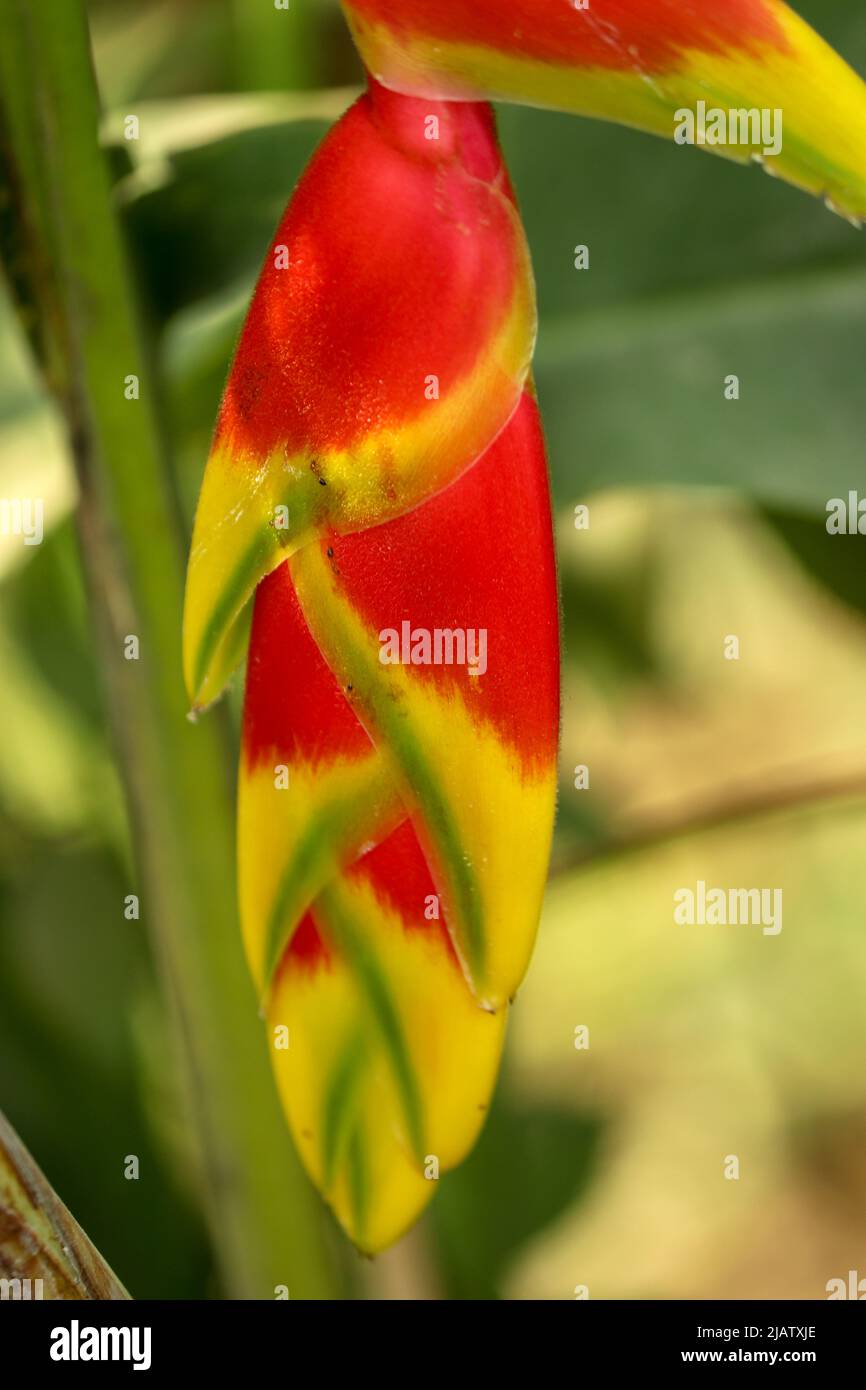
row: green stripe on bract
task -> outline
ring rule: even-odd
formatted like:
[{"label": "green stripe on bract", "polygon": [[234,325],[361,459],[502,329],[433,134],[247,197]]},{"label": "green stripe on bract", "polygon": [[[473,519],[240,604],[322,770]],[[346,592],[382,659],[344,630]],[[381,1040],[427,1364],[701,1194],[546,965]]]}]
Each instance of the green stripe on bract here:
[{"label": "green stripe on bract", "polygon": [[[360,823],[362,815],[372,809],[379,815],[392,793],[392,778],[378,753],[374,758],[369,778],[363,790],[325,806],[312,818],[280,878],[265,932],[263,964],[266,996],[283,955],[304,913],[327,881],[331,870],[335,845],[342,845],[343,839],[339,832],[348,826]],[[365,827],[364,838],[375,838],[376,833],[383,836],[391,826],[392,817],[387,817],[381,823]],[[395,804],[394,821],[399,816]]]},{"label": "green stripe on bract", "polygon": [[398,1010],[384,972],[364,933],[354,926],[352,913],[342,900],[339,890],[331,888],[322,893],[317,903],[323,908],[327,935],[333,939],[364,989],[391,1065],[404,1113],[411,1146],[417,1159],[423,1164],[425,1149],[423,1114],[423,1106],[416,1082],[410,1051],[406,1041]]},{"label": "green stripe on bract", "polygon": [[330,1191],[335,1180],[342,1153],[349,1143],[351,1131],[358,1121],[359,1109],[356,1101],[369,1061],[364,1033],[359,1029],[342,1051],[326,1085],[322,1119],[322,1158],[323,1184],[326,1192]]},{"label": "green stripe on bract", "polygon": [[222,689],[243,655],[243,648],[236,631],[240,620],[261,581],[311,538],[318,520],[314,496],[309,498],[294,483],[291,495],[275,501],[269,515],[279,506],[287,507],[292,520],[291,531],[280,531],[268,520],[262,519],[254,537],[235,564],[211,608],[201,635],[193,669],[194,697],[209,683],[215,697]]},{"label": "green stripe on bract", "polygon": [[238,645],[231,641],[232,632],[252,597],[258,584],[276,565],[273,561],[284,550],[271,526],[266,525],[235,566],[212,609],[198,649],[193,676],[195,692],[200,692],[207,679],[215,675],[216,658],[221,650],[225,653],[219,669],[218,688],[222,688],[234,668],[234,656]]}]

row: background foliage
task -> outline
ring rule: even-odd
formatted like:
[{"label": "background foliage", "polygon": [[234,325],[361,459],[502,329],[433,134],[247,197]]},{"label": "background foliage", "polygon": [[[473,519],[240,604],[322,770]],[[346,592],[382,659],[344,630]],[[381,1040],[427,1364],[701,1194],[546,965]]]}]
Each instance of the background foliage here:
[{"label": "background foliage", "polygon": [[[513,108],[499,122],[534,253],[542,318],[537,370],[559,521],[566,665],[561,807],[551,891],[535,964],[515,1007],[506,1067],[490,1122],[474,1156],[443,1187],[418,1232],[370,1266],[324,1232],[334,1288],[355,1297],[567,1297],[582,1283],[597,1297],[822,1297],[827,1279],[866,1266],[866,1010],[866,722],[866,578],[862,538],[827,537],[824,505],[864,478],[866,285],[862,235],[798,193],[749,171],[627,131]],[[135,1297],[211,1297],[232,1291],[203,1216],[185,1106],[148,939],[121,911],[133,864],[71,515],[77,494],[62,427],[5,297],[0,320],[0,496],[43,495],[50,529],[41,548],[0,536],[0,1103],[62,1196]],[[234,339],[267,242],[296,178],[327,126],[352,98],[361,75],[334,3],[296,0],[288,14],[253,0],[93,0],[90,9],[106,141],[160,393],[159,409],[187,528]],[[784,887],[785,927],[777,939],[748,928],[673,928],[671,893],[698,879],[725,885]],[[861,72],[866,72],[866,14],[857,0],[805,0],[798,7]],[[721,385],[729,372],[741,376],[741,400],[726,402]],[[740,1183],[721,1177],[727,1153],[740,1155]],[[740,636],[741,661],[722,660],[726,634]],[[124,1180],[123,1155],[140,1156],[142,1179]],[[123,140],[124,115],[140,117],[140,141]],[[590,272],[572,268],[577,243],[590,246]],[[576,504],[590,505],[590,531],[574,531]],[[573,790],[575,765],[590,766],[590,790]],[[590,1052],[572,1046],[578,1024],[591,1028]]]}]

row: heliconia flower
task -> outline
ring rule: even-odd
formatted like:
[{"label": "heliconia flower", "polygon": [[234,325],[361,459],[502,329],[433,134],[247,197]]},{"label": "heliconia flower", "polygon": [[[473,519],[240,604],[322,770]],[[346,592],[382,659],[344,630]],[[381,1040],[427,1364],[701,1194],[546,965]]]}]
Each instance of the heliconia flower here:
[{"label": "heliconia flower", "polygon": [[358,1247],[373,1253],[399,1237],[435,1192],[437,1178],[471,1149],[495,1085],[508,1005],[525,974],[537,926],[552,836],[559,698],[557,593],[544,444],[529,371],[537,323],[528,252],[489,108],[473,99],[490,93],[585,111],[671,134],[675,109],[696,100],[783,106],[786,135],[774,169],[854,214],[863,210],[863,88],[844,64],[777,0],[591,0],[386,0],[347,0],[345,7],[371,76],[368,90],[326,138],[288,205],[265,262],[231,368],[198,506],[187,584],[183,661],[195,709],[217,697],[249,641],[239,789],[239,883],[244,946],[270,1033],[272,1062],[287,1118],[309,1173]]},{"label": "heliconia flower", "polygon": [[243,650],[245,610],[257,589],[248,662],[239,799],[239,871],[242,926],[248,959],[275,1042],[272,1054],[289,1121],[308,1170],[359,1247],[373,1251],[397,1237],[434,1193],[437,1171],[454,1165],[473,1143],[495,1083],[506,1006],[526,970],[538,921],[553,826],[558,715],[558,612],[546,467],[538,411],[527,384],[535,333],[534,292],[526,244],[488,106],[417,103],[372,84],[319,149],[286,211],[260,277],[227,385],[200,499],[188,574],[184,641],[187,682],[196,707],[216,696]]},{"label": "heliconia flower", "polygon": [[[365,65],[381,83],[403,93],[440,99],[500,98],[605,118],[671,137],[686,130],[676,113],[689,110],[697,121],[697,142],[734,160],[760,159],[772,173],[827,199],[836,209],[853,218],[866,217],[866,86],[814,31],[781,0],[507,0],[341,0]],[[742,141],[721,140],[716,113],[735,116]],[[761,130],[761,113],[781,113],[776,131]]]},{"label": "heliconia flower", "polygon": [[[558,717],[558,615],[546,467],[536,404],[526,394],[510,422],[484,455],[456,482],[399,519],[347,537],[329,536],[300,550],[262,583],[256,597],[248,667],[239,811],[241,910],[247,951],[274,1038],[287,1029],[288,1047],[273,1046],[272,1057],[292,1130],[307,1167],[359,1247],[374,1251],[400,1234],[435,1192],[434,1177],[460,1160],[474,1141],[495,1081],[507,1002],[525,972],[537,925],[552,833]],[[478,661],[437,665],[383,661],[390,641],[419,643],[446,631],[455,657],[466,633]]]}]

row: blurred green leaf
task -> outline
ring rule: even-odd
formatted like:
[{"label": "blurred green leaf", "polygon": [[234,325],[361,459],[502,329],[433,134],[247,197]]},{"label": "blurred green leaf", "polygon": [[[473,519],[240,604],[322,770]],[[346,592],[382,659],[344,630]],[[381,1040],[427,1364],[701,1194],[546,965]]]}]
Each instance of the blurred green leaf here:
[{"label": "blurred green leaf", "polygon": [[[866,393],[862,388],[861,356],[866,326],[866,267],[704,294],[692,293],[677,300],[608,309],[543,326],[537,362],[539,394],[549,439],[554,490],[562,501],[583,500],[589,490],[620,485],[673,484],[736,488],[763,501],[793,505],[823,516],[827,498],[844,494],[862,469],[862,442],[866,434]],[[740,378],[740,400],[725,399],[725,381],[730,373]]]}]

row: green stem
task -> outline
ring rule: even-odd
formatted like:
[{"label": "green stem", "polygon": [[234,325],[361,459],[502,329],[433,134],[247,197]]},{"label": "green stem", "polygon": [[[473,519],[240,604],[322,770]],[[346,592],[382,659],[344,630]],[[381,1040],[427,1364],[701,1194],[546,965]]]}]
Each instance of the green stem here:
[{"label": "green stem", "polygon": [[236,75],[241,89],[256,91],[278,91],[314,88],[320,78],[326,81],[328,77],[323,60],[329,48],[324,39],[327,25],[332,18],[332,5],[319,0],[296,0],[286,8],[276,8],[272,1],[266,4],[251,4],[249,0],[231,0]]},{"label": "green stem", "polygon": [[[213,717],[195,726],[188,722],[180,672],[182,561],[176,508],[157,424],[155,376],[141,346],[129,273],[111,199],[110,178],[97,136],[99,109],[81,0],[45,5],[22,0],[0,0],[0,75],[2,82],[0,152],[12,197],[0,209],[10,275],[48,383],[64,409],[82,493],[79,521],[82,550],[106,672],[110,715],[124,773],[137,848],[142,916],[151,930],[181,1048],[190,1109],[196,1120],[204,1195],[227,1290],[232,1296],[272,1298],[277,1285],[287,1285],[292,1297],[327,1297],[334,1294],[320,1210],[294,1155],[272,1087],[264,1038],[240,946],[235,909],[231,791],[221,724]],[[139,638],[140,659],[124,659],[125,638]],[[138,377],[139,399],[126,399],[125,381]]]}]

